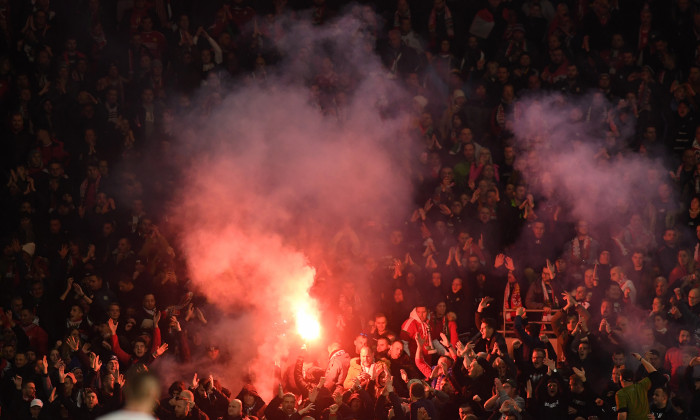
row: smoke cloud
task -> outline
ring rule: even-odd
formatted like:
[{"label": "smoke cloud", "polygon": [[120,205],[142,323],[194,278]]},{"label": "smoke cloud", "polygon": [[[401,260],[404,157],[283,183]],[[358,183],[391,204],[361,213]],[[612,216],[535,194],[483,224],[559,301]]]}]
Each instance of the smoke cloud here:
[{"label": "smoke cloud", "polygon": [[516,109],[512,127],[515,137],[516,146],[521,150],[517,163],[533,193],[545,199],[549,205],[554,204],[561,207],[560,220],[571,221],[582,219],[605,232],[613,225],[627,226],[631,212],[644,212],[650,198],[656,197],[658,187],[665,172],[662,162],[663,156],[654,156],[630,152],[637,141],[634,136],[637,121],[632,104],[626,101],[611,103],[600,94],[596,94],[575,98],[555,94],[546,96],[525,98]]},{"label": "smoke cloud", "polygon": [[[409,145],[401,130],[407,124],[406,114],[394,105],[407,99],[394,83],[385,77],[357,18],[345,17],[322,29],[298,23],[282,42],[282,49],[289,53],[263,83],[253,80],[229,93],[205,89],[200,94],[202,103],[218,102],[203,119],[195,115],[178,122],[180,135],[175,146],[186,158],[184,182],[176,198],[171,220],[178,230],[178,241],[193,284],[224,316],[216,325],[207,327],[207,336],[234,357],[225,372],[223,382],[236,387],[252,365],[257,367],[255,383],[263,397],[269,399],[274,382],[272,364],[301,343],[293,327],[284,332],[282,320],[292,326],[299,311],[328,319],[332,314],[322,313],[316,301],[308,295],[319,264],[337,258],[330,247],[333,235],[345,227],[380,226],[408,209],[411,189],[404,156]],[[311,75],[331,69],[345,92],[326,101],[323,111],[304,83]],[[333,331],[325,331],[319,342],[324,348],[333,338]]]}]

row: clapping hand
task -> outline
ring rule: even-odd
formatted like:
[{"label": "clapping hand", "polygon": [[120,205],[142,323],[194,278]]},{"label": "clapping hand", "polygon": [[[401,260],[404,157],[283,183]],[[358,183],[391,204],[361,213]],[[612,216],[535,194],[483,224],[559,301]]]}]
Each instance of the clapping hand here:
[{"label": "clapping hand", "polygon": [[505,261],[505,265],[506,269],[510,271],[514,271],[515,269],[513,259],[510,257],[506,256]]}]

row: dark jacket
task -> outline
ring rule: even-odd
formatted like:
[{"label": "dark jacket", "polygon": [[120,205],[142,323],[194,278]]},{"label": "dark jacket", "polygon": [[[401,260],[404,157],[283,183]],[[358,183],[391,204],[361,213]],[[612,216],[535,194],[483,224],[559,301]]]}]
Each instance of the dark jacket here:
[{"label": "dark jacket", "polygon": [[270,402],[264,412],[265,416],[268,420],[301,420],[302,417],[296,410],[293,414],[289,415],[282,411],[280,407],[282,400],[279,396],[275,396]]}]

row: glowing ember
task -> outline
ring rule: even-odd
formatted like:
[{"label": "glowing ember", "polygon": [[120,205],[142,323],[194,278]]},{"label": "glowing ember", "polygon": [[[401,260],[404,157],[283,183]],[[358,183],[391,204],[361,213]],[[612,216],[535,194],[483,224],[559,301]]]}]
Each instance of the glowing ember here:
[{"label": "glowing ember", "polygon": [[302,308],[297,311],[295,316],[297,332],[306,341],[316,340],[320,335],[320,324],[315,316],[310,313],[307,308]]}]

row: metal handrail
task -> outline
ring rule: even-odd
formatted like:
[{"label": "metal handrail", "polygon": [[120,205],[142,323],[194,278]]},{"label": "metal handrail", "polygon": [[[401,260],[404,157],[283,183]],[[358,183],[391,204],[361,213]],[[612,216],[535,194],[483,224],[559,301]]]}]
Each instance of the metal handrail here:
[{"label": "metal handrail", "polygon": [[[511,334],[515,334],[514,324],[515,314],[517,309],[503,309],[503,329],[499,331],[505,337]],[[550,326],[550,321],[534,321],[528,320],[528,323],[532,323],[539,324],[546,326]],[[529,309],[525,308],[526,313],[543,313],[546,312],[542,309]],[[553,331],[545,328],[541,331],[551,337],[555,337],[556,336]],[[513,312],[512,320],[507,320],[507,313]],[[509,329],[507,328],[508,324],[509,325],[513,326]]]}]

